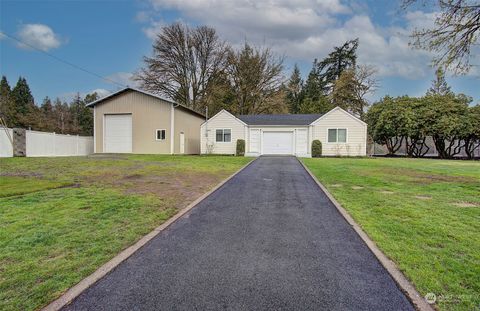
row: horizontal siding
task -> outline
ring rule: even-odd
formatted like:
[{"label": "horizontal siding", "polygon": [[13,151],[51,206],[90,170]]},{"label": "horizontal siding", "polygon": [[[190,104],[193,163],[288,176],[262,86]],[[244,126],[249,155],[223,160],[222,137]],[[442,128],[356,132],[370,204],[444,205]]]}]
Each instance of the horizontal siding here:
[{"label": "horizontal siding", "polygon": [[[236,150],[236,143],[238,139],[245,139],[245,128],[244,124],[225,111],[221,111],[206,123],[202,124],[201,129],[201,154],[210,153],[217,154],[235,154]],[[215,129],[231,129],[232,137],[231,143],[215,142]],[[213,148],[209,151],[207,147],[208,144],[211,144]],[[207,129],[208,135],[205,135],[205,129]]]},{"label": "horizontal siding", "polygon": [[[313,133],[313,140],[320,140],[322,143],[322,154],[328,156],[366,156],[366,143],[367,139],[366,134],[366,125],[352,117],[346,112],[338,109],[333,111],[315,123]],[[347,143],[328,143],[328,139],[327,137],[329,128],[347,128]]]}]

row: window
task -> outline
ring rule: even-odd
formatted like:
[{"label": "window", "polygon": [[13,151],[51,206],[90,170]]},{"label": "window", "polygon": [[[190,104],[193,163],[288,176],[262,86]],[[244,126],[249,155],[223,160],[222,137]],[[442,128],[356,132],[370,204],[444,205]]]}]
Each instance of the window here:
[{"label": "window", "polygon": [[328,142],[331,143],[346,143],[347,139],[347,130],[345,129],[328,129]]},{"label": "window", "polygon": [[231,129],[216,129],[216,142],[231,142]]},{"label": "window", "polygon": [[158,141],[162,141],[166,139],[166,130],[164,129],[157,129],[156,132],[156,140]]}]

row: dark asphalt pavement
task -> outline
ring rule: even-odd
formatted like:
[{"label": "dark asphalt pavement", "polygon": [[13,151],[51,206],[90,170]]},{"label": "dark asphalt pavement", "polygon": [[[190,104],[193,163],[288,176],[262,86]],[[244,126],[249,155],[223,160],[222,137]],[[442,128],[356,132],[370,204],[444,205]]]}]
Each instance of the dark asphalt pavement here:
[{"label": "dark asphalt pavement", "polygon": [[76,299],[66,310],[297,310],[413,310],[412,306],[371,252],[294,157],[261,157],[150,242]]}]

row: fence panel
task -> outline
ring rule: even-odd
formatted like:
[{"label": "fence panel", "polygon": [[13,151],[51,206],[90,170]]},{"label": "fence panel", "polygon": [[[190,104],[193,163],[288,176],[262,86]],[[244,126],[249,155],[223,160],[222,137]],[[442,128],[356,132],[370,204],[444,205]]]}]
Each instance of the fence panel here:
[{"label": "fence panel", "polygon": [[34,131],[27,131],[26,136],[26,151],[27,157],[56,156],[75,156],[88,155],[93,153],[93,137],[76,136],[42,132]]},{"label": "fence panel", "polygon": [[[428,152],[424,155],[427,157],[438,157],[438,153],[433,140],[429,135],[426,139],[425,143],[428,147]],[[386,145],[376,144],[378,143],[373,143],[373,151],[372,155],[387,155],[388,151]],[[395,154],[395,155],[399,155],[404,156],[407,154],[406,149],[406,144],[404,141],[401,146]],[[459,154],[454,157],[466,157],[467,155],[464,148],[462,148]],[[475,157],[480,157],[480,149],[476,149],[474,153]]]},{"label": "fence panel", "polygon": [[9,137],[12,138],[13,136],[13,130],[8,128],[7,129],[3,128],[0,128],[0,157],[13,157],[13,147]]}]

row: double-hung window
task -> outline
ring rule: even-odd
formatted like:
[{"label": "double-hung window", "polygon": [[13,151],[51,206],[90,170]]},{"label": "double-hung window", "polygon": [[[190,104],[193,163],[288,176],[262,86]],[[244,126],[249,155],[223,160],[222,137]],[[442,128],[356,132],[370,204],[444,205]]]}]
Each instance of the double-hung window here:
[{"label": "double-hung window", "polygon": [[346,143],[347,139],[347,129],[342,129],[338,128],[340,129],[328,129],[328,142],[331,143]]},{"label": "double-hung window", "polygon": [[216,142],[231,142],[231,129],[216,129]]},{"label": "double-hung window", "polygon": [[156,140],[158,141],[162,141],[166,139],[166,130],[164,129],[157,129],[156,132]]}]

